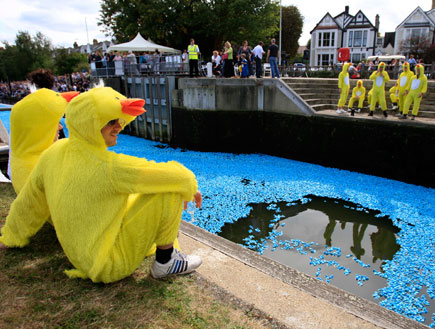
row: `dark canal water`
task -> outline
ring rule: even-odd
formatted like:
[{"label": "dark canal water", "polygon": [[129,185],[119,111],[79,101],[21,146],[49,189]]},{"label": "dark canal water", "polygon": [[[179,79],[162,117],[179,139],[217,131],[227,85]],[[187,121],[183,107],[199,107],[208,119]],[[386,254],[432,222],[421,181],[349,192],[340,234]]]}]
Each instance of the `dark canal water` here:
[{"label": "dark canal water", "polygon": [[[378,289],[387,286],[386,280],[380,276],[374,274],[374,270],[382,272],[381,266],[384,260],[391,259],[400,247],[396,242],[396,235],[399,231],[388,218],[380,218],[374,217],[380,212],[360,208],[352,203],[341,200],[308,196],[308,203],[295,202],[290,205],[286,203],[278,203],[279,213],[284,216],[278,221],[271,224],[271,220],[277,212],[266,204],[252,204],[253,209],[248,217],[239,220],[233,224],[226,224],[219,235],[234,242],[246,245],[245,238],[250,234],[258,241],[266,237],[274,230],[282,233],[274,242],[266,240],[267,247],[262,254],[267,257],[350,292],[370,300],[374,301],[372,294]],[[277,246],[277,241],[291,241],[294,248],[283,248],[284,244]],[[315,264],[310,264],[310,256],[315,261],[321,259],[331,263]],[[310,244],[304,246],[301,241]],[[328,247],[337,247],[341,249],[333,249]]]}]

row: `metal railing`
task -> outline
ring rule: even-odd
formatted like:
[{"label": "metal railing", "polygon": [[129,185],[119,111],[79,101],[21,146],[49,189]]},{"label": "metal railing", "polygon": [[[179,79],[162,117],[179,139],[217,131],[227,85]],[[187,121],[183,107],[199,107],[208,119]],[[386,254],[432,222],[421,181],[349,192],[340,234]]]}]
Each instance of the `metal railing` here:
[{"label": "metal railing", "polygon": [[128,59],[108,62],[104,61],[94,62],[90,63],[91,77],[108,77],[125,76],[160,75],[185,75],[189,73],[189,62],[183,62],[181,55],[164,55],[150,58],[145,62],[140,63],[140,58],[136,58],[136,63],[129,62]]}]

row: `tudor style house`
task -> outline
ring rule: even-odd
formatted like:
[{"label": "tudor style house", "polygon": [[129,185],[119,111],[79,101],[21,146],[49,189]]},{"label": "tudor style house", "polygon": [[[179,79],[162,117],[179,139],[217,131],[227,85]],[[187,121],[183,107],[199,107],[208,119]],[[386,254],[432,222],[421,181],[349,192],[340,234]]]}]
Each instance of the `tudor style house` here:
[{"label": "tudor style house", "polygon": [[433,8],[427,12],[423,11],[419,5],[402,23],[397,26],[395,36],[394,49],[394,53],[404,55],[408,57],[409,55],[409,43],[412,42],[424,41],[430,45],[434,43],[435,17],[435,9]]},{"label": "tudor style house", "polygon": [[337,63],[337,52],[339,48],[346,47],[350,49],[351,62],[357,63],[363,59],[373,55],[376,47],[376,39],[379,28],[379,16],[376,16],[376,25],[375,27],[360,9],[355,16],[349,14],[349,6],[345,6],[345,11],[337,16],[333,17],[328,13],[323,17],[311,32],[310,66],[324,66]]}]

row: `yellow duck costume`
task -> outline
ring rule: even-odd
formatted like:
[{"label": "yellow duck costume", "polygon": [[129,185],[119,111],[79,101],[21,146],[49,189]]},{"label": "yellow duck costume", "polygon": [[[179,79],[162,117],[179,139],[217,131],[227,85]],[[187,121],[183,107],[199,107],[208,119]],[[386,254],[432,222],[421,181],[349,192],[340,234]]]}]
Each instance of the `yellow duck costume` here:
[{"label": "yellow duck costume", "polygon": [[384,115],[386,117],[388,116],[386,112],[387,108],[385,96],[385,85],[390,79],[388,74],[385,70],[385,63],[381,62],[379,65],[378,70],[372,73],[369,80],[373,80],[373,93],[371,97],[370,108],[369,116],[373,116],[373,111],[374,113],[376,103],[379,102]]},{"label": "yellow duck costume", "polygon": [[338,106],[337,113],[342,113],[344,112],[343,108],[346,103],[350,88],[349,75],[348,70],[351,63],[346,63],[344,64],[343,65],[342,70],[339,75],[338,83],[338,87],[340,91],[340,98],[338,102]]},{"label": "yellow duck costume", "polygon": [[415,67],[416,75],[412,77],[408,88],[406,97],[404,102],[403,115],[405,119],[409,111],[410,106],[413,102],[412,119],[414,119],[418,114],[420,104],[423,96],[427,91],[427,78],[424,73],[424,66],[419,64]]},{"label": "yellow duck costume", "polygon": [[403,71],[399,77],[398,84],[399,82],[399,87],[398,85],[399,90],[398,97],[399,111],[403,113],[403,108],[406,96],[405,97],[405,92],[409,87],[411,80],[414,75],[414,73],[410,70],[410,66],[408,62],[403,63]]},{"label": "yellow duck costume", "polygon": [[65,272],[71,278],[89,278],[95,282],[113,282],[128,276],[139,266],[154,244],[165,247],[176,239],[181,218],[183,200],[191,201],[197,189],[197,182],[193,173],[182,165],[174,161],[159,163],[108,151],[101,131],[112,119],[129,123],[143,111],[144,100],[129,99],[110,88],[99,87],[81,94],[72,100],[67,108],[66,117],[70,137],[54,143],[41,157],[24,188],[12,205],[4,227],[1,231],[0,242],[9,247],[22,247],[29,243],[29,239],[40,229],[50,215],[59,241],[67,257],[75,268]]},{"label": "yellow duck costume", "polygon": [[351,113],[352,117],[354,113],[353,106],[354,102],[358,100],[358,113],[362,109],[365,98],[366,90],[364,86],[363,85],[363,81],[358,79],[356,87],[353,88],[352,92],[352,96],[349,101],[348,108],[351,109]]},{"label": "yellow duck costume", "polygon": [[10,117],[11,131],[11,138],[10,167],[12,184],[17,194],[21,191],[29,176],[39,159],[43,151],[53,144],[60,120],[64,114],[69,101],[79,93],[74,92],[66,93],[58,93],[52,90],[42,88],[24,98],[13,106]]},{"label": "yellow duck costume", "polygon": [[398,105],[397,104],[399,100],[399,81],[397,81],[395,85],[389,89],[389,91],[390,99],[393,105],[393,109],[397,109],[394,107]]}]

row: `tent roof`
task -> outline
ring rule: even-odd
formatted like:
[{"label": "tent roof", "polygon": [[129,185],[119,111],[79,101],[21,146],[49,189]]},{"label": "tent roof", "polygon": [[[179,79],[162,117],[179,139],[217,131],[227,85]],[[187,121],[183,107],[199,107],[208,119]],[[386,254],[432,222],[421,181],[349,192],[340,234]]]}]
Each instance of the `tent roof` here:
[{"label": "tent roof", "polygon": [[146,40],[138,33],[136,37],[132,40],[128,42],[120,44],[115,45],[111,45],[107,51],[130,51],[128,50],[135,51],[153,51],[153,52],[157,49],[162,53],[181,53],[181,51],[169,47],[163,46],[150,42]]}]

